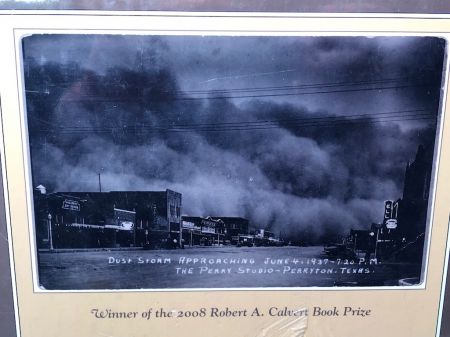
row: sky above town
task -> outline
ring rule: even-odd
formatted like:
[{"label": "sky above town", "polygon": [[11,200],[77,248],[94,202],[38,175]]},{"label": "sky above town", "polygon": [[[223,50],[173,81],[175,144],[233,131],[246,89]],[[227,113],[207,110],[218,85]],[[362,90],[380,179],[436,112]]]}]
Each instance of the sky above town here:
[{"label": "sky above town", "polygon": [[170,188],[183,194],[183,214],[198,216],[240,216],[248,218],[256,228],[268,227],[278,233],[319,236],[344,233],[351,228],[364,228],[382,220],[384,201],[402,198],[404,171],[408,161],[412,161],[419,145],[433,147],[436,133],[445,45],[442,39],[427,37],[382,37],[190,36],[70,35],[33,35],[23,39],[24,72],[27,95],[28,120],[34,185],[43,184],[51,191],[97,191],[100,171],[103,190],[163,190]]}]

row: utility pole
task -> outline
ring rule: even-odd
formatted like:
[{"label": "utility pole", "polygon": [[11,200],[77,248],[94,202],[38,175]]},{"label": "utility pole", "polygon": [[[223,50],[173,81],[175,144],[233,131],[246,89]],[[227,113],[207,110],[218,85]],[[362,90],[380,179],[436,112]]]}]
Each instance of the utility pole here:
[{"label": "utility pole", "polygon": [[179,248],[183,248],[182,239],[183,241],[182,232],[182,221],[180,217],[179,222]]},{"label": "utility pole", "polygon": [[49,247],[50,251],[53,251],[54,247],[53,246],[53,242],[52,225],[52,216],[49,212],[48,214],[48,227],[49,243]]},{"label": "utility pole", "polygon": [[99,190],[99,192],[102,192],[101,183],[101,174],[99,171],[98,176]]},{"label": "utility pole", "polygon": [[380,230],[381,229],[377,228],[377,233],[376,238],[375,249],[374,256],[376,260],[377,258],[377,252],[378,248],[379,234]]}]

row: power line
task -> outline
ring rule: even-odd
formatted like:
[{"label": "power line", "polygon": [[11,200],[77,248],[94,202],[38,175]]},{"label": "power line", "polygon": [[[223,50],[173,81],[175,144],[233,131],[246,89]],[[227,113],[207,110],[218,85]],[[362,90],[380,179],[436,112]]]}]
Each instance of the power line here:
[{"label": "power line", "polygon": [[[392,79],[383,79],[368,81],[346,82],[338,82],[318,83],[284,86],[260,87],[234,88],[226,89],[197,90],[193,90],[173,91],[174,93],[185,94],[200,94],[219,93],[242,92],[253,91],[258,92],[256,91],[288,90],[292,90],[310,88],[336,87],[343,86],[357,86],[375,84],[382,84],[387,83],[408,81],[409,82],[414,79],[402,78]],[[168,91],[162,91],[165,92],[170,92]]]},{"label": "power line", "polygon": [[376,119],[370,118],[349,119],[345,120],[331,121],[314,122],[298,123],[292,123],[280,125],[275,124],[247,126],[215,127],[190,128],[178,128],[162,129],[160,130],[167,131],[165,130],[178,132],[194,130],[194,131],[215,130],[219,131],[224,130],[231,130],[235,131],[240,130],[253,130],[262,129],[285,128],[307,127],[309,126],[316,127],[320,127],[326,125],[337,126],[342,124],[353,123],[353,122],[358,123],[386,122],[397,121],[410,120],[411,118],[424,119],[431,119],[432,117],[423,114],[421,115],[411,115],[403,117],[380,117]]},{"label": "power line", "polygon": [[[368,125],[373,125],[383,123],[401,122],[410,121],[435,121],[435,118],[427,117],[416,117],[412,118],[395,119],[385,120],[361,121],[354,120],[344,121],[340,123],[326,123],[314,125],[315,124],[303,125],[293,125],[282,127],[281,126],[244,128],[233,128],[215,129],[211,128],[199,129],[186,129],[182,130],[178,129],[170,129],[138,130],[134,129],[120,130],[123,134],[128,134],[132,133],[136,134],[143,133],[149,134],[162,133],[184,133],[195,132],[199,133],[206,132],[223,132],[244,131],[248,132],[253,131],[259,131],[271,129],[291,129],[314,128],[318,127],[323,128],[337,127],[339,126],[363,124]],[[107,134],[113,133],[114,130],[101,130],[97,131],[85,130],[84,131],[56,132],[53,134],[64,135],[80,135],[88,133]]]},{"label": "power line", "polygon": [[403,85],[382,87],[362,88],[349,89],[329,90],[306,92],[286,93],[250,95],[230,96],[219,96],[197,97],[174,97],[169,99],[174,100],[183,100],[187,101],[198,100],[206,100],[229,99],[257,98],[270,97],[295,96],[311,95],[322,94],[343,93],[354,92],[375,91],[376,90],[380,91],[384,90],[401,89],[417,87],[424,87],[429,85],[427,84],[418,84],[414,85]]},{"label": "power line", "polygon": [[[360,91],[395,89],[424,86],[430,85],[430,83],[412,84],[410,82],[419,81],[421,78],[386,78],[384,79],[377,79],[368,81],[342,82],[314,83],[289,86],[279,86],[238,88],[207,90],[193,90],[189,91],[171,90],[164,90],[159,93],[171,93],[175,95],[169,98],[171,100],[188,100],[211,99],[222,99],[233,98],[237,99],[246,98],[269,97],[321,94],[332,93]],[[98,102],[119,102],[136,101],[136,97],[104,97],[97,95],[80,95],[80,96],[68,99],[66,97],[63,101],[67,102],[88,100]],[[269,91],[295,91],[322,88],[326,88],[331,89],[341,87],[345,89],[302,92],[291,92],[264,94],[255,94]],[[389,84],[392,86],[382,86],[351,89],[347,87],[375,85],[382,85]],[[198,97],[183,97],[190,95],[219,95],[221,96]],[[120,84],[108,84],[108,86],[119,86],[126,90],[121,82]],[[235,96],[234,93],[249,93],[249,95]],[[138,89],[140,89],[142,97],[146,87],[142,86]],[[39,91],[25,90],[30,93],[42,93]],[[91,82],[78,82],[85,85]],[[410,83],[399,85],[406,81]],[[401,82],[396,85],[391,85],[397,82]],[[54,87],[56,84],[47,84]],[[45,92],[46,96],[49,93]],[[229,95],[224,96],[220,94]]]},{"label": "power line", "polygon": [[[358,114],[335,116],[307,117],[283,119],[247,121],[226,122],[183,124],[169,124],[161,126],[150,124],[142,124],[130,126],[137,128],[174,128],[195,127],[212,126],[217,127],[224,126],[257,125],[264,124],[262,125],[270,124],[291,123],[305,121],[307,122],[314,121],[318,122],[323,121],[330,121],[362,117],[373,118],[382,117],[391,115],[396,116],[414,113],[421,113],[432,112],[428,109],[411,109],[407,110],[400,110],[376,113]],[[121,129],[124,127],[113,126],[97,128],[82,126],[65,127],[64,130],[96,130],[100,129],[105,130]],[[44,129],[40,131],[49,131],[49,129]]]},{"label": "power line", "polygon": [[168,126],[162,127],[158,126],[148,127],[133,126],[129,127],[116,128],[112,127],[108,128],[94,128],[88,129],[84,128],[78,129],[74,128],[70,129],[62,129],[54,131],[50,130],[45,130],[49,133],[62,134],[106,133],[120,132],[124,133],[159,132],[210,132],[233,131],[244,131],[263,130],[281,128],[327,127],[334,126],[339,126],[347,124],[370,124],[390,122],[415,121],[424,120],[435,120],[437,116],[423,113],[410,114],[385,116],[346,118],[342,118],[339,120],[333,120],[327,119],[311,121],[296,122],[282,125],[280,124],[267,123],[249,125],[245,124],[225,125],[218,125],[182,127],[172,127]]},{"label": "power line", "polygon": [[[294,118],[286,119],[271,120],[249,121],[231,122],[211,123],[189,124],[173,124],[168,126],[172,127],[177,128],[196,126],[213,126],[230,125],[230,126],[243,124],[247,125],[264,124],[271,124],[290,123],[304,121],[315,121],[319,122],[323,120],[328,121],[336,120],[353,118],[358,117],[366,117],[375,118],[379,116],[394,115],[423,112],[431,112],[427,109],[414,109],[412,110],[406,110],[386,112],[376,113],[358,114],[338,116],[311,117]],[[147,127],[147,126],[152,127],[152,125],[141,125]]]},{"label": "power line", "polygon": [[368,125],[375,124],[390,122],[417,121],[430,120],[434,120],[434,118],[428,117],[417,117],[415,118],[392,119],[388,120],[379,120],[365,121],[355,120],[343,121],[339,123],[331,123],[315,124],[301,125],[277,126],[260,127],[246,128],[229,128],[219,129],[207,128],[198,130],[194,129],[189,129],[181,130],[177,129],[155,130],[152,132],[217,132],[242,131],[253,131],[273,129],[297,129],[313,127],[334,127],[349,124],[364,124]]},{"label": "power line", "polygon": [[[422,83],[423,84],[414,84],[390,86],[382,86],[366,88],[343,89],[302,92],[294,92],[263,94],[257,94],[234,96],[233,95],[198,97],[190,97],[174,96],[165,98],[161,97],[152,97],[152,101],[184,101],[207,100],[230,99],[259,98],[293,96],[313,95],[320,94],[347,93],[353,92],[376,91],[399,89],[404,89],[418,87],[426,87],[430,85]],[[63,99],[58,103],[71,102],[93,102],[100,103],[129,102],[137,102],[142,101],[146,97],[142,96],[138,98],[134,97],[105,97],[93,95],[81,95],[76,97]]]},{"label": "power line", "polygon": [[[296,89],[320,87],[339,86],[350,86],[368,84],[375,84],[392,82],[413,81],[423,81],[423,78],[419,77],[399,77],[395,78],[382,78],[364,81],[346,82],[348,81],[334,82],[310,83],[298,85],[286,86],[258,87],[236,88],[209,90],[196,90],[186,91],[182,90],[160,91],[166,93],[199,93],[222,92],[247,91],[273,90]],[[100,79],[97,81],[88,81],[84,80],[70,81],[54,81],[50,83],[47,83],[47,86],[58,87],[69,87],[74,84],[81,85],[89,85],[93,84],[95,85],[104,84],[105,82]],[[119,87],[124,88],[124,85],[131,83],[128,81],[120,81],[120,80],[115,83],[108,82],[107,86]],[[426,74],[440,74],[440,72],[435,71],[431,71]],[[40,91],[25,90],[31,93],[35,92],[39,93]]]}]

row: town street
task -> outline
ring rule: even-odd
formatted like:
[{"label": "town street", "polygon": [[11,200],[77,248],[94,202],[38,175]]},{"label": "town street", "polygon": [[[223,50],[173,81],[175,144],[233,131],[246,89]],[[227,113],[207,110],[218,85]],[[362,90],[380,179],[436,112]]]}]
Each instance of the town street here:
[{"label": "town street", "polygon": [[420,269],[418,265],[357,260],[330,259],[323,255],[323,246],[303,247],[200,247],[172,250],[135,250],[39,252],[40,283],[44,289],[63,290],[116,289],[226,288],[293,287],[369,286],[397,286],[400,279],[419,277]]}]

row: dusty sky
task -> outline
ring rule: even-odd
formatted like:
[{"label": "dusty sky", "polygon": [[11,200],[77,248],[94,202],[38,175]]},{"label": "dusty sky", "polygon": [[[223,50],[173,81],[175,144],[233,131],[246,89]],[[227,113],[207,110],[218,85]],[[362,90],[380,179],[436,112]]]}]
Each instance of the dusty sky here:
[{"label": "dusty sky", "polygon": [[402,37],[288,37],[162,36],[34,35],[24,39],[24,64],[34,185],[44,184],[52,191],[93,191],[98,189],[97,172],[102,172],[103,190],[156,190],[173,189],[183,194],[183,213],[191,215],[240,216],[249,218],[256,227],[269,227],[276,231],[301,235],[305,233],[319,237],[325,234],[344,233],[350,228],[366,228],[373,222],[382,221],[384,200],[401,198],[404,170],[407,162],[413,159],[419,145],[433,146],[445,43],[437,38]]}]

